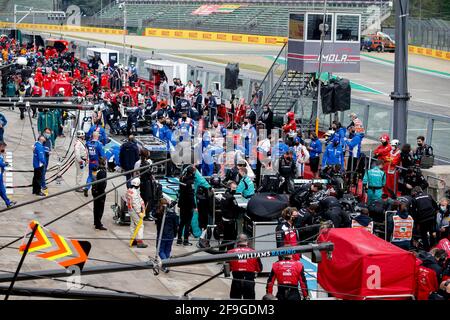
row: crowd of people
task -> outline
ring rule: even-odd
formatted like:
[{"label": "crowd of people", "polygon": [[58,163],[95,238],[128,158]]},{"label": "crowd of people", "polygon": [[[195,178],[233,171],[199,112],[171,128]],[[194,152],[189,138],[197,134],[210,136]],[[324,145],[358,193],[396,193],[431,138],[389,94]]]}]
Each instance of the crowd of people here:
[{"label": "crowd of people", "polygon": [[[27,65],[12,72],[2,71],[3,97],[84,97],[87,104],[98,106],[87,119],[93,119],[76,130],[76,140],[73,145],[78,191],[88,197],[92,187],[94,223],[96,230],[106,230],[102,222],[108,169],[123,172],[126,179],[126,196],[130,222],[131,245],[145,249],[143,221],[155,221],[157,226],[159,258],[169,259],[174,238],[177,245],[191,246],[190,236],[208,239],[208,225],[213,224],[212,203],[214,199],[213,185],[227,186],[221,201],[224,248],[230,252],[252,252],[247,235],[237,233],[242,211],[237,202],[238,195],[248,201],[260,193],[288,194],[289,200],[280,215],[274,238],[278,247],[292,246],[314,238],[322,228],[363,228],[406,250],[415,250],[425,283],[420,298],[448,299],[450,269],[447,257],[450,253],[449,229],[450,210],[448,197],[440,199],[439,204],[424,191],[428,186],[419,168],[432,165],[433,151],[422,136],[417,137],[417,147],[413,152],[411,146],[383,134],[380,138],[380,144],[373,152],[373,159],[362,152],[365,130],[362,122],[355,113],[351,113],[348,127],[335,120],[322,140],[315,132],[304,131],[294,112],[288,112],[283,126],[276,129],[271,105],[264,105],[259,113],[257,104],[247,105],[241,100],[232,114],[219,102],[210,90],[205,93],[200,81],[182,83],[181,79],[172,79],[171,84],[162,72],[153,73],[155,86],[149,87],[138,79],[135,65],[123,66],[119,64],[109,65],[96,58],[83,65],[70,51],[19,45],[14,39],[2,38],[0,42],[4,63],[13,63],[19,57],[26,57]],[[71,114],[56,103],[54,107],[32,108],[30,116],[37,118],[38,135],[33,148],[33,174],[32,194],[45,197],[48,193],[46,174],[52,152]],[[167,174],[179,177],[180,184],[178,196],[179,219],[175,211],[175,206],[162,197],[161,187],[148,168],[152,163],[150,151],[139,146],[135,135],[139,127],[161,140],[168,152]],[[296,300],[309,297],[303,266],[298,255],[284,257],[273,265],[267,285],[267,294],[272,295],[274,283],[278,283],[277,299]],[[260,262],[255,258],[230,263],[234,278],[230,298],[254,298],[254,275],[262,271]],[[170,154],[180,152],[180,147],[201,155],[195,163],[177,163],[171,160]],[[4,158],[6,144],[2,141],[7,119],[0,114],[0,165],[2,174],[7,164]],[[120,147],[108,147],[110,134],[126,133],[127,139]],[[297,178],[323,178],[329,182],[296,183]],[[16,204],[8,199],[1,178],[0,193],[7,206]],[[25,120],[26,107],[20,107],[20,119]],[[386,226],[387,234],[382,234],[379,225]],[[126,126],[122,128],[119,120],[126,118]]]}]

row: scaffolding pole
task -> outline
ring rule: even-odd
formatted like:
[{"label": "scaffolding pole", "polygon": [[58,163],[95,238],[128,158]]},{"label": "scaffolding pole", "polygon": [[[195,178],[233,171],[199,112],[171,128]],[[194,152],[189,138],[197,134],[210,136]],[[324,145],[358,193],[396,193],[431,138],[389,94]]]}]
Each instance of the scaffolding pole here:
[{"label": "scaffolding pole", "polygon": [[[223,262],[246,259],[259,258],[264,258],[289,255],[310,252],[316,255],[320,255],[320,252],[324,251],[330,254],[334,248],[334,243],[325,242],[327,243],[314,244],[281,248],[266,250],[259,250],[254,252],[244,253],[228,253],[213,255],[209,255],[193,257],[186,257],[167,259],[158,262],[151,260],[144,262],[141,261],[133,263],[119,263],[101,266],[85,267],[81,273],[82,276],[98,274],[133,271],[144,270],[152,270],[170,267],[175,267],[200,264]],[[16,281],[35,280],[49,278],[63,278],[72,275],[65,269],[54,269],[49,270],[20,273],[16,276]],[[14,277],[13,275],[4,273],[0,275],[0,283],[11,282]]]}]

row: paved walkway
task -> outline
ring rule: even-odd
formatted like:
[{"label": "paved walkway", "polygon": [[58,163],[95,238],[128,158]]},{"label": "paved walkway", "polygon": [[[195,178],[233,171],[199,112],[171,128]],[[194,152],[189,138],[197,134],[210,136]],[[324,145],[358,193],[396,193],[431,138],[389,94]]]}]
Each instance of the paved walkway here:
[{"label": "paved walkway", "polygon": [[[103,221],[108,231],[96,231],[93,227],[92,205],[89,205],[50,225],[50,229],[68,238],[79,239],[87,239],[93,245],[89,258],[126,263],[133,263],[137,261],[147,261],[149,256],[154,258],[156,245],[156,230],[154,222],[145,222],[145,231],[144,235],[149,246],[147,249],[132,249],[128,248],[129,230],[128,226],[119,226],[114,224],[110,207],[114,202],[114,196],[111,192],[107,197]],[[151,270],[85,276],[81,278],[81,282],[126,291],[144,294],[181,296],[185,291],[206,279],[206,275],[217,273],[218,267],[212,264],[172,268],[172,272],[155,277]],[[61,196],[45,200],[36,204],[23,207],[0,213],[0,247],[26,232],[29,221],[34,219],[44,224],[92,198],[86,198],[81,194],[72,192]],[[31,168],[33,137],[28,120],[23,121],[19,120],[18,110],[13,111],[2,109],[3,114],[8,118],[8,124],[5,134],[5,140],[11,153],[15,170],[27,170]],[[226,279],[216,279],[194,292],[192,297],[224,298],[228,296],[230,281]],[[17,266],[20,256],[17,249],[22,242],[18,242],[10,248],[6,248],[0,251],[0,273],[7,271],[13,272]],[[23,268],[23,272],[60,268],[57,264],[37,257],[31,253],[26,259]],[[75,168],[73,166],[64,176],[61,184],[49,183],[49,193],[52,194],[75,186]],[[46,280],[17,282],[16,287],[25,286],[47,288],[66,288],[66,283]],[[69,137],[57,139],[57,149],[51,156],[51,166],[57,163],[57,155],[64,156],[70,141]],[[11,198],[19,203],[36,198],[31,193],[31,188],[15,188]],[[11,174],[14,186],[27,185],[31,183],[32,173],[21,173],[15,172]],[[194,249],[194,247],[187,248],[174,246],[173,255],[182,254]],[[108,263],[88,259],[86,266],[104,265]],[[115,184],[122,182],[124,178],[113,179]],[[96,290],[86,286],[83,290],[89,291]],[[113,187],[110,180],[107,189]],[[0,208],[4,208],[4,204],[0,203]],[[197,273],[202,275],[194,275],[190,273]],[[6,179],[10,178],[7,172]]]}]

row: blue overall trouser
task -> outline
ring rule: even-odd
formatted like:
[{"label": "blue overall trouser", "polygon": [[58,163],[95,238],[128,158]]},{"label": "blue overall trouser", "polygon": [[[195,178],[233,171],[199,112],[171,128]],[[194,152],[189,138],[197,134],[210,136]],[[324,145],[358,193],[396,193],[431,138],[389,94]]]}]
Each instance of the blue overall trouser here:
[{"label": "blue overall trouser", "polygon": [[7,206],[9,206],[11,202],[7,196],[6,191],[6,189],[4,185],[3,179],[3,175],[0,175],[0,196],[4,201]]},{"label": "blue overall trouser", "polygon": [[[94,167],[98,167],[98,163],[92,162],[94,163],[89,163],[89,172],[88,177],[86,183],[90,183],[94,181],[94,176],[93,178],[92,170]],[[91,185],[89,185],[84,188],[85,190],[89,190],[91,187]]]},{"label": "blue overall trouser", "polygon": [[41,187],[43,190],[47,189],[46,182],[46,174],[48,167],[49,160],[49,156],[46,156],[46,164],[44,166],[42,173]]}]

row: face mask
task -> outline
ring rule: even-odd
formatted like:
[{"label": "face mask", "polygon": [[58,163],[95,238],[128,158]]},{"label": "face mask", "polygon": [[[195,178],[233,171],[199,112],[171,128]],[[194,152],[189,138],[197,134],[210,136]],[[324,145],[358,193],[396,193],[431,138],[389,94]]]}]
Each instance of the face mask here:
[{"label": "face mask", "polygon": [[383,147],[384,146],[387,146],[388,143],[386,142],[382,142]]},{"label": "face mask", "polygon": [[424,145],[421,143],[416,144],[420,147]]},{"label": "face mask", "polygon": [[184,121],[188,118],[184,116],[182,118],[183,122]]},{"label": "face mask", "polygon": [[249,124],[247,123],[249,122],[244,122],[245,125]]},{"label": "face mask", "polygon": [[235,195],[236,194],[236,190],[230,190],[230,194]]},{"label": "face mask", "polygon": [[44,137],[46,138],[50,138],[51,134],[47,133],[44,133]]},{"label": "face mask", "polygon": [[447,210],[447,206],[440,206],[441,211],[445,211],[444,212]]}]

